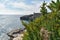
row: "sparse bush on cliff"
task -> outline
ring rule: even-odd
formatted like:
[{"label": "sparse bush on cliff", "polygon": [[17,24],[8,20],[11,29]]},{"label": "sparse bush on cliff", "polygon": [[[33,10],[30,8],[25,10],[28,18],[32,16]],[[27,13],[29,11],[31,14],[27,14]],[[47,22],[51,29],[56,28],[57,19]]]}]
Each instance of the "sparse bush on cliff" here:
[{"label": "sparse bush on cliff", "polygon": [[[25,26],[27,31],[24,33],[24,35],[23,40],[60,40],[60,0],[55,1],[57,2],[51,1],[51,3],[50,4],[46,6],[46,3],[44,2],[41,8],[41,11],[39,11],[43,14],[38,18],[37,18],[32,22],[28,23],[30,24],[24,24],[26,23],[22,22],[24,26]],[[47,7],[52,11],[48,13],[46,7]]]}]

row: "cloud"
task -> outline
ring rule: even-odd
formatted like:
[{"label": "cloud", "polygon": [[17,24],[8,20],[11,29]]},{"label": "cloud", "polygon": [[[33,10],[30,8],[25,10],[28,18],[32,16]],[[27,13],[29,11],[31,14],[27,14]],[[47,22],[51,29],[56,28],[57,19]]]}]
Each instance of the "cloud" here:
[{"label": "cloud", "polygon": [[[11,15],[9,14],[14,15],[25,15],[28,14],[26,15],[31,14],[34,12],[40,12],[39,9],[40,11],[40,7],[43,1],[37,0],[27,0],[29,1],[25,0],[0,0],[0,14],[5,14],[3,15],[7,14],[5,15]],[[29,4],[29,2],[30,2],[30,3]]]},{"label": "cloud", "polygon": [[[14,14],[14,15],[21,15],[21,14],[24,15],[24,14],[31,14],[33,10],[33,5],[26,5],[25,3],[21,2],[20,3],[15,2],[15,3],[8,3],[7,5],[4,5],[4,4],[0,4],[0,14],[3,14],[6,15],[7,14],[7,15]],[[24,10],[20,10],[18,11],[19,8],[24,9]],[[10,6],[9,6],[10,5]],[[11,5],[12,5],[12,6]],[[10,7],[11,6],[11,7]],[[7,7],[7,8],[6,7]],[[18,8],[18,9],[17,9]],[[17,10],[16,10],[17,9]]]},{"label": "cloud", "polygon": [[5,7],[5,5],[0,3],[0,9],[6,8]]},{"label": "cloud", "polygon": [[[40,2],[32,1],[32,4],[30,5],[28,5],[23,2],[17,3],[13,3],[9,5],[13,5],[13,7],[18,8],[25,9],[22,11],[26,13],[31,14],[31,11],[33,13],[34,12],[40,12],[39,9],[40,11],[40,7],[42,3],[43,2]],[[30,13],[28,13],[28,12],[29,12]]]},{"label": "cloud", "polygon": [[56,2],[58,0],[52,0]]},{"label": "cloud", "polygon": [[28,5],[23,2],[19,2],[21,3],[13,3],[9,5],[14,5],[11,7],[19,8],[23,9],[29,11],[27,10],[31,10],[34,9],[34,5]]},{"label": "cloud", "polygon": [[25,11],[27,10],[23,11],[19,11],[13,10],[5,9],[1,9],[0,11],[0,15],[24,15],[28,14],[26,15],[33,13],[30,11]]}]

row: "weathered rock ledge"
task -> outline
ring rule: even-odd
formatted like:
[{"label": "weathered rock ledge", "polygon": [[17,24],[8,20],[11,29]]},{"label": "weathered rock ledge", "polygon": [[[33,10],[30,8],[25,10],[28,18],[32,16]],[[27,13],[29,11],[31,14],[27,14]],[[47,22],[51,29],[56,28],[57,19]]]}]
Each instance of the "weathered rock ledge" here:
[{"label": "weathered rock ledge", "polygon": [[25,30],[25,28],[21,30],[21,29],[12,30],[11,32],[10,32],[6,34],[11,38],[8,40],[22,40],[24,30]]}]

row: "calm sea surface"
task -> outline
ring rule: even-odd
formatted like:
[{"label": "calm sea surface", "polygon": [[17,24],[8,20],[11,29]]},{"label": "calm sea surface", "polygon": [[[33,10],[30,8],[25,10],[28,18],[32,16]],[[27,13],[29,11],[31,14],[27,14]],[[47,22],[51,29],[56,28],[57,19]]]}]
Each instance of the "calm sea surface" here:
[{"label": "calm sea surface", "polygon": [[6,34],[12,30],[22,28],[24,28],[20,20],[20,17],[22,16],[18,15],[0,15],[0,40],[8,40],[9,38]]}]

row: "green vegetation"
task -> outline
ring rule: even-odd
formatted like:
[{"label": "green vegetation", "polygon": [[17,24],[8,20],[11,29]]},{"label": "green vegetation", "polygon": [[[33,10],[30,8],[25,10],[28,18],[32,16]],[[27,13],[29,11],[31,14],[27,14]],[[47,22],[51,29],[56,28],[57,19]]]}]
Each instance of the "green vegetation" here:
[{"label": "green vegetation", "polygon": [[[38,18],[37,18],[32,22],[28,23],[30,24],[24,24],[26,23],[22,22],[24,26],[25,26],[27,31],[24,33],[24,35],[23,40],[60,40],[60,1],[58,0],[56,2],[52,1],[51,2],[50,4],[46,6],[46,3],[44,2],[41,8],[41,11],[39,11],[43,14]],[[47,7],[52,11],[48,13],[47,9],[45,8]]]}]

